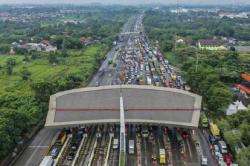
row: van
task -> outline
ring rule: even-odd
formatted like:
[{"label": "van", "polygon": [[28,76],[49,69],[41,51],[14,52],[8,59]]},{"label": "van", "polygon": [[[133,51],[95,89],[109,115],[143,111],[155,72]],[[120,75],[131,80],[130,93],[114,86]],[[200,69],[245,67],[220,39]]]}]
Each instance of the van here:
[{"label": "van", "polygon": [[218,145],[219,145],[220,150],[222,154],[226,154],[228,152],[226,144],[224,141],[219,141]]},{"label": "van", "polygon": [[118,149],[118,139],[116,137],[113,141],[113,149]]}]

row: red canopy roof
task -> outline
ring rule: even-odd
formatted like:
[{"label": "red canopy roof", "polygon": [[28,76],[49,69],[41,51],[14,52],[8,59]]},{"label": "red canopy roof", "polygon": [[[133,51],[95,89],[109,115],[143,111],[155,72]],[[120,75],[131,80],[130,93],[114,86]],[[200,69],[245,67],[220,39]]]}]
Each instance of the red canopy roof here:
[{"label": "red canopy roof", "polygon": [[236,88],[237,87],[242,90],[248,94],[250,94],[250,88],[248,88],[240,84],[236,84]]},{"label": "red canopy roof", "polygon": [[241,74],[241,77],[245,80],[249,82],[250,82],[250,76],[246,74]]}]

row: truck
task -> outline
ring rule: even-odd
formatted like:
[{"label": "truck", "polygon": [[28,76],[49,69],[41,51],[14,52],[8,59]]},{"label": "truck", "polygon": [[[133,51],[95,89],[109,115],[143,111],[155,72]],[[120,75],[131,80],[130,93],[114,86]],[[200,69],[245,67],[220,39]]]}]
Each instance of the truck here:
[{"label": "truck", "polygon": [[166,164],[166,154],[165,149],[161,149],[160,148],[159,153],[160,164]]},{"label": "truck", "polygon": [[53,158],[51,157],[53,156],[45,156],[39,166],[52,166],[54,162]]},{"label": "truck", "polygon": [[133,140],[129,140],[129,154],[134,154],[135,141]]},{"label": "truck", "polygon": [[66,133],[64,132],[66,131],[61,131],[58,136],[56,140],[56,144],[63,145],[67,137]]},{"label": "truck", "polygon": [[200,126],[204,128],[208,128],[208,119],[203,111],[202,113],[201,111],[200,120]]},{"label": "truck", "polygon": [[217,125],[211,122],[209,126],[210,126],[210,131],[213,136],[217,139],[220,139],[220,131]]}]

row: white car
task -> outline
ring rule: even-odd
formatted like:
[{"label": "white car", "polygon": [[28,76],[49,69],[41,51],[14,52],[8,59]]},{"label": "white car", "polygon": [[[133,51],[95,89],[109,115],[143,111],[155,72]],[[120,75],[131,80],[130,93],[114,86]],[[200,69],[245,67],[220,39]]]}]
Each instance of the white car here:
[{"label": "white car", "polygon": [[208,165],[208,161],[207,157],[202,156],[201,161],[201,165],[203,166],[207,166]]},{"label": "white car", "polygon": [[219,146],[215,144],[214,147],[215,154],[217,152],[220,152]]}]

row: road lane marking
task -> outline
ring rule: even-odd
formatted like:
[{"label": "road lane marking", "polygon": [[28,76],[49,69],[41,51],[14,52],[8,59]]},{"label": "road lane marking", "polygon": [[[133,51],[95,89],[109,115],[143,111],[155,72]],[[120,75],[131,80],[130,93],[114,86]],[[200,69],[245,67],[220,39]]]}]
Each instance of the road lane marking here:
[{"label": "road lane marking", "polygon": [[50,146],[29,146],[29,148],[48,148]]}]

